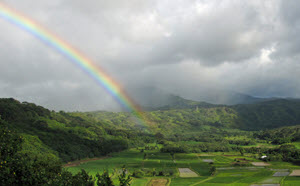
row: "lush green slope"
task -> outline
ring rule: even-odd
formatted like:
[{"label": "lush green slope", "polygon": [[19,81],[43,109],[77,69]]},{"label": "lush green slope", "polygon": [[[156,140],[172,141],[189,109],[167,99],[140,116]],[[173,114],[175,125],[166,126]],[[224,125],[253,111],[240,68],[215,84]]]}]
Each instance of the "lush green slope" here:
[{"label": "lush green slope", "polygon": [[7,122],[10,129],[15,131],[24,136],[23,151],[30,151],[32,155],[37,154],[47,155],[51,154],[54,157],[59,157],[64,161],[68,161],[90,157],[106,155],[111,152],[120,151],[128,148],[129,144],[143,143],[143,140],[138,133],[128,130],[121,130],[111,127],[107,128],[103,123],[90,120],[85,120],[80,117],[70,115],[70,114],[62,112],[57,113],[31,103],[20,103],[19,101],[12,99],[0,99],[0,117]]},{"label": "lush green slope", "polygon": [[281,99],[268,101],[246,105],[247,104],[231,106],[204,104],[202,103],[179,99],[178,105],[166,106],[159,110],[150,111],[145,113],[147,119],[150,123],[150,126],[143,126],[136,123],[129,113],[96,112],[82,113],[73,113],[73,115],[79,116],[88,120],[91,119],[95,119],[99,122],[105,123],[116,128],[126,128],[144,130],[148,129],[150,131],[154,133],[161,132],[166,135],[170,134],[196,132],[211,128],[232,128],[246,130],[254,130],[269,129],[278,127],[296,125],[300,123],[300,101],[296,100],[289,100]]},{"label": "lush green slope", "polygon": [[296,125],[296,126],[285,127],[277,128],[275,129],[262,131],[255,133],[254,137],[264,140],[270,141],[273,144],[280,144],[289,143],[293,142],[300,141],[300,125]]},{"label": "lush green slope", "polygon": [[234,109],[238,114],[238,125],[240,129],[252,130],[263,129],[267,129],[285,126],[295,125],[300,123],[300,101],[298,100],[279,99],[275,100],[267,101],[254,104],[244,105],[237,105],[230,108]]},{"label": "lush green slope", "polygon": [[239,134],[252,135],[237,129],[252,130],[257,130],[300,124],[300,101],[296,100],[275,100],[246,105],[226,106],[207,104],[180,99],[179,97],[174,98],[174,105],[166,107],[162,110],[144,112],[147,119],[147,125],[138,122],[130,113],[122,112],[92,112],[82,113],[78,112],[74,113],[56,112],[49,110],[31,103],[21,103],[13,99],[0,99],[0,112],[1,118],[9,123],[9,127],[24,136],[24,151],[31,151],[39,153],[50,154],[54,157],[60,157],[63,161],[67,161],[97,156],[105,155],[111,152],[127,149],[129,146],[133,147],[154,141],[154,134],[162,134],[163,138],[157,139],[160,140],[164,138],[174,141],[188,140],[205,142],[208,141],[222,141],[224,137]]}]

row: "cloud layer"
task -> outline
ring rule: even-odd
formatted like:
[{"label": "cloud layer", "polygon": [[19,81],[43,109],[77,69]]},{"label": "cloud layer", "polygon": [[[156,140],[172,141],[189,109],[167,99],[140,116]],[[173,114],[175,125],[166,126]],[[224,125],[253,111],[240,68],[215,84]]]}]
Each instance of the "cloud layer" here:
[{"label": "cloud layer", "polygon": [[[300,32],[300,2],[296,1],[270,0],[263,1],[221,0],[152,0],[146,1],[134,0],[130,1],[120,0],[90,0],[86,1],[76,0],[29,1],[7,0],[3,2],[35,20],[80,50],[92,59],[98,65],[104,68],[111,76],[122,84],[133,97],[145,87],[155,87],[164,91],[180,95],[187,98],[198,99],[214,91],[226,91],[239,92],[255,96],[266,97],[278,96],[285,97],[300,97],[300,40],[298,36]],[[56,110],[96,110],[103,109],[114,110],[119,108],[118,104],[98,85],[67,60],[20,29],[0,19],[0,97],[13,97],[23,100],[34,102]]]}]

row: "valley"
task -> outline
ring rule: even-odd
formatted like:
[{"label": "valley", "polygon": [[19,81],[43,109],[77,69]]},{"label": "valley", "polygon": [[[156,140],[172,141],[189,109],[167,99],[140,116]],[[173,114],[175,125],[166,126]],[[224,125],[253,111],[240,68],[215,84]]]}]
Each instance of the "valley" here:
[{"label": "valley", "polygon": [[16,180],[24,184],[41,185],[45,184],[56,185],[98,185],[108,182],[112,185],[122,185],[125,181],[127,185],[257,185],[269,184],[280,185],[299,185],[300,155],[300,124],[300,102],[296,100],[287,100],[281,99],[251,104],[230,106],[222,105],[204,104],[200,102],[181,100],[178,104],[143,112],[144,118],[148,118],[146,123],[138,122],[131,113],[99,111],[93,112],[76,112],[52,111],[32,103],[22,102],[11,99],[0,99],[1,149],[1,180],[14,184]]}]

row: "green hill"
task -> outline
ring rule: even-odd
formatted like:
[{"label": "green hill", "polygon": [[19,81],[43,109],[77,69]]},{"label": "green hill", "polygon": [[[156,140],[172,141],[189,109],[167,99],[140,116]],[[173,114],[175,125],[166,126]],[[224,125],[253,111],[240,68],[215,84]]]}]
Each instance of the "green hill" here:
[{"label": "green hill", "polygon": [[266,101],[253,104],[239,105],[230,107],[235,110],[238,114],[238,119],[237,126],[241,129],[249,130],[270,129],[284,126],[288,126],[295,125],[300,123],[300,100],[294,99],[275,99],[277,100]]},{"label": "green hill", "polygon": [[253,104],[229,106],[207,104],[183,99],[179,97],[173,97],[173,105],[166,106],[158,110],[144,112],[147,119],[147,125],[140,124],[130,113],[124,112],[81,112],[67,113],[62,111],[58,112],[51,111],[35,104],[24,102],[22,103],[13,99],[0,99],[0,111],[1,119],[8,123],[8,127],[24,136],[23,151],[33,154],[52,156],[52,157],[59,158],[65,162],[90,157],[101,156],[106,155],[111,152],[121,151],[130,147],[136,147],[157,140],[156,134],[162,134],[164,138],[177,141],[184,140],[204,141],[221,140],[224,136],[233,135],[236,133],[243,133],[243,130],[254,130],[269,129],[287,126],[295,125],[300,123],[300,100],[295,100],[281,99],[262,102]]},{"label": "green hill", "polygon": [[49,154],[66,162],[89,157],[102,156],[112,152],[120,151],[128,148],[128,146],[137,143],[142,143],[139,133],[126,130],[120,130],[113,127],[107,128],[104,122],[98,122],[90,120],[85,120],[80,117],[74,116],[68,113],[51,111],[35,104],[26,102],[22,103],[13,99],[0,99],[0,113],[1,119],[7,122],[10,129],[19,133],[24,137],[23,152],[30,151],[33,156],[37,154],[44,155]]}]

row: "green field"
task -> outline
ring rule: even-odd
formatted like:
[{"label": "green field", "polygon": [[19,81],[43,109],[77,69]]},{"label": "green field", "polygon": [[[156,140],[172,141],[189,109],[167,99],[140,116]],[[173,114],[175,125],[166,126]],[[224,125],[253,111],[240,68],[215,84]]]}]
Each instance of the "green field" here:
[{"label": "green field", "polygon": [[290,176],[292,177],[286,177],[282,183],[283,183],[283,186],[298,186],[300,182],[300,177],[294,177]]},{"label": "green field", "polygon": [[[248,161],[259,161],[254,158],[237,154],[211,153],[207,154],[203,153],[176,153],[173,157],[168,153],[162,153],[157,150],[149,150],[142,152],[136,149],[132,149],[118,153],[113,153],[109,158],[92,161],[80,164],[79,166],[66,168],[74,174],[84,168],[89,174],[94,175],[98,172],[103,172],[103,170],[109,170],[110,173],[114,182],[117,183],[117,175],[124,164],[131,175],[133,172],[142,170],[145,174],[133,178],[131,184],[135,186],[143,185],[147,185],[152,178],[163,178],[168,179],[171,181],[169,185],[173,186],[186,185],[237,185],[266,184],[296,185],[300,185],[300,177],[275,177],[271,176],[276,172],[276,169],[300,169],[300,167],[286,162],[271,162],[269,167],[256,167],[252,165],[242,166],[232,166],[236,158],[244,158]],[[179,176],[178,168],[188,168],[199,176],[187,178]],[[210,169],[214,165],[217,169],[215,175],[211,176]],[[150,171],[158,173],[161,171],[165,171],[166,175],[151,175]],[[203,162],[208,159],[213,160],[213,163]],[[144,158],[144,153],[148,154],[146,158]],[[174,173],[172,175],[168,174],[170,171]]]}]

